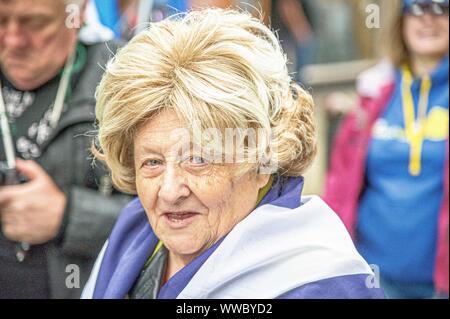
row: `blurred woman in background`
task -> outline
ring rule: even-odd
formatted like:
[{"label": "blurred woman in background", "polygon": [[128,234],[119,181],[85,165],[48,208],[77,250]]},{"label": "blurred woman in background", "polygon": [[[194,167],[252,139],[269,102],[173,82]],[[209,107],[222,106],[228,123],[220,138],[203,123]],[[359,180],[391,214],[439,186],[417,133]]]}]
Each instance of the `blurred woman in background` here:
[{"label": "blurred woman in background", "polygon": [[448,212],[448,88],[449,83],[448,70],[449,31],[448,0],[426,0],[420,1],[406,0],[398,3],[399,13],[389,35],[389,61],[384,61],[361,75],[358,81],[359,107],[344,120],[336,138],[326,183],[325,200],[338,213],[353,236],[359,251],[367,261],[379,267],[382,285],[387,296],[393,298],[429,298],[439,296],[448,296],[449,279]]}]

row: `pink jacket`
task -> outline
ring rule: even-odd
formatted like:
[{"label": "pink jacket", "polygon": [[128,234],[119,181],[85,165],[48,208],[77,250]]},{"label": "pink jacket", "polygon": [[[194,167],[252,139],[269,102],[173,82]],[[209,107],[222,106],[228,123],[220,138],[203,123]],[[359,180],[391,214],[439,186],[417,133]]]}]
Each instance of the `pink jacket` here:
[{"label": "pink jacket", "polygon": [[[394,86],[394,68],[387,62],[383,62],[362,74],[357,82],[357,89],[359,96],[359,108],[344,119],[335,138],[331,156],[330,165],[326,180],[324,199],[337,213],[343,221],[354,239],[358,209],[359,197],[364,187],[365,166],[372,127],[386,106],[393,92]],[[448,153],[448,141],[447,144],[447,156],[444,174],[444,197],[442,202],[439,220],[436,264],[434,274],[435,290],[449,294],[449,221],[448,200],[449,196]]]}]

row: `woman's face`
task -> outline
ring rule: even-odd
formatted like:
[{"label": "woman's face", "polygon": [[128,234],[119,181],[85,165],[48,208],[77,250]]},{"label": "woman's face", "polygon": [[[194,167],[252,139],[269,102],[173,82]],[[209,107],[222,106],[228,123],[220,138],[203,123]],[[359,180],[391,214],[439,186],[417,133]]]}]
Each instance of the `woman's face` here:
[{"label": "woman's face", "polygon": [[413,55],[421,57],[432,58],[439,58],[448,53],[449,47],[449,18],[448,14],[440,15],[433,15],[429,13],[425,13],[424,15],[420,16],[405,15],[404,20],[404,36],[407,48]]},{"label": "woman's face", "polygon": [[253,210],[256,205],[258,191],[268,182],[269,176],[252,173],[248,173],[238,178],[234,176],[236,168],[235,164],[211,164],[206,162],[194,152],[180,153],[180,146],[186,137],[185,125],[178,119],[173,111],[164,111],[150,120],[139,128],[134,143],[134,158],[136,177],[136,189],[154,232],[170,252],[189,259],[194,258],[211,246],[227,233]]}]

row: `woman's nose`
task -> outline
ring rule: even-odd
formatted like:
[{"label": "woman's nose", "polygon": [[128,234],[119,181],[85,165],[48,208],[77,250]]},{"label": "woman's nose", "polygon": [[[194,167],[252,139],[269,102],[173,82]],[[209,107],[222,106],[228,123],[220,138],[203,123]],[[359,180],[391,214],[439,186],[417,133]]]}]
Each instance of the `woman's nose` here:
[{"label": "woman's nose", "polygon": [[431,25],[435,23],[436,16],[428,12],[425,12],[422,16],[418,17],[420,18],[422,23],[428,26],[429,25]]},{"label": "woman's nose", "polygon": [[179,170],[179,168],[169,166],[164,173],[162,183],[158,195],[158,197],[164,201],[168,204],[177,204],[181,200],[189,196],[190,192],[189,188],[183,175]]}]

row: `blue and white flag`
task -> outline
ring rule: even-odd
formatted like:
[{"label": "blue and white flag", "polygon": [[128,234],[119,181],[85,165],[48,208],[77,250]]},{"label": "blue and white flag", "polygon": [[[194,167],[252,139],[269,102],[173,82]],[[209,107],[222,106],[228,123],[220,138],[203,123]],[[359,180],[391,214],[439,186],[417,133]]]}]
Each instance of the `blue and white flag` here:
[{"label": "blue and white flag", "polygon": [[[357,252],[348,233],[337,215],[318,196],[300,197],[304,178],[288,178],[275,183],[254,211],[233,228],[231,232],[177,273],[161,288],[158,298],[182,299],[187,298],[239,299],[308,298],[383,298],[383,292],[376,284],[376,279],[370,267]],[[125,208],[98,258],[88,283],[81,298],[124,298],[131,289],[159,241],[153,232],[139,199],[135,199]]]}]

